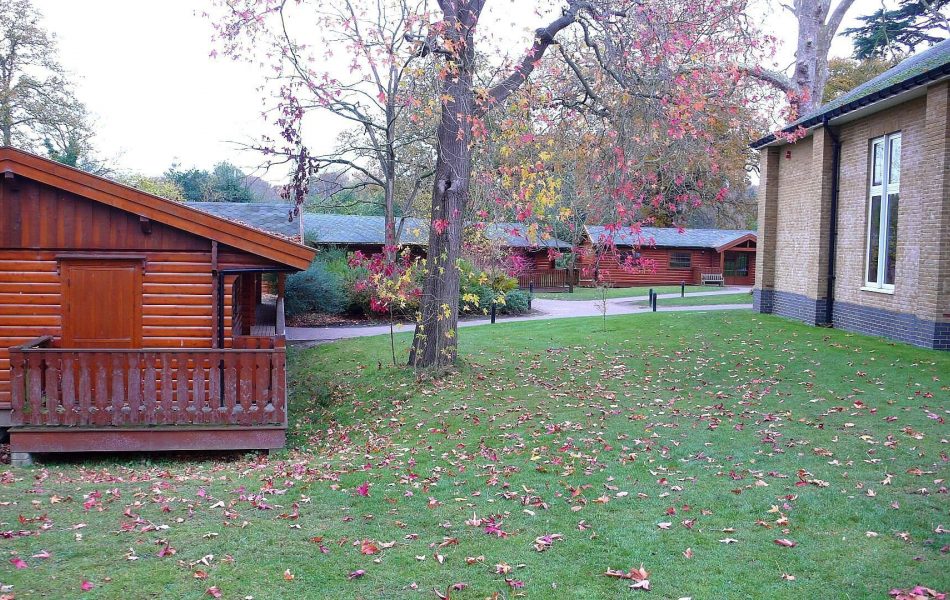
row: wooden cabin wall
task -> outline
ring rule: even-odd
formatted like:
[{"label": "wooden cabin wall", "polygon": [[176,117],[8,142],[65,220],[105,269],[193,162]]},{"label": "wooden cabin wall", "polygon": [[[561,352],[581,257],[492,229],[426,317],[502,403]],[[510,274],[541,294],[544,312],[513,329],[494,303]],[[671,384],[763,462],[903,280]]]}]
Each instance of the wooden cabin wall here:
[{"label": "wooden cabin wall", "polygon": [[[154,222],[144,227],[138,216],[18,176],[12,181],[0,178],[0,410],[8,408],[10,400],[9,348],[46,334],[61,340],[62,289],[57,256],[81,254],[106,256],[119,254],[141,256],[143,260],[142,297],[142,347],[211,348],[215,337],[211,240]],[[270,265],[268,260],[222,245],[218,251],[218,269],[265,268]],[[238,275],[227,275],[224,282],[224,323],[226,348],[231,345],[232,298],[229,293]],[[109,300],[102,297],[102,310],[109,310]]]},{"label": "wooden cabin wall", "polygon": [[[599,264],[600,280],[611,283],[614,287],[628,287],[648,285],[677,285],[684,281],[688,284],[698,284],[702,269],[718,268],[720,263],[719,254],[713,249],[651,248],[641,248],[639,251],[644,258],[655,262],[655,269],[643,272],[630,272],[622,268],[617,261],[617,251],[611,250],[602,257]],[[581,270],[581,285],[594,286],[593,276],[594,256],[589,246],[580,259]],[[690,269],[669,268],[670,254],[688,251],[691,255],[691,265]],[[630,250],[621,248],[620,253]]]}]

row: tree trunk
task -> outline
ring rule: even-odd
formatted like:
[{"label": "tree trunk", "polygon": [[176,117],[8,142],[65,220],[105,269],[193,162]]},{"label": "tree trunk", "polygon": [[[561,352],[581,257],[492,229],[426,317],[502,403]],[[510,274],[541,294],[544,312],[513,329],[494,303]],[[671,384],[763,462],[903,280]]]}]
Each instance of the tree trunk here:
[{"label": "tree trunk", "polygon": [[793,100],[799,116],[803,116],[819,106],[828,77],[828,56],[831,44],[845,14],[851,7],[853,0],[840,0],[835,10],[831,12],[831,0],[797,0],[794,8],[799,27],[797,43],[795,68],[792,80],[799,96]]},{"label": "tree trunk", "polygon": [[430,231],[426,274],[421,308],[415,331],[409,364],[417,369],[443,369],[454,364],[457,358],[457,329],[459,298],[459,273],[458,262],[461,256],[463,220],[470,191],[472,160],[472,124],[492,105],[499,106],[524,83],[560,31],[574,22],[581,7],[590,10],[590,3],[568,0],[568,7],[546,27],[536,30],[534,42],[510,74],[488,92],[489,99],[476,107],[473,85],[475,53],[474,48],[474,32],[486,0],[438,0],[444,16],[443,53],[449,54],[441,87],[442,109],[438,133],[437,162],[433,187]]},{"label": "tree trunk", "polygon": [[393,260],[398,241],[396,236],[395,213],[394,207],[395,198],[396,163],[395,148],[395,131],[396,123],[393,114],[392,100],[387,100],[386,112],[387,118],[385,161],[383,166],[385,178],[384,201],[384,217],[385,221],[384,236],[385,247],[384,251],[387,262]]},{"label": "tree trunk", "polygon": [[[409,362],[414,368],[440,370],[453,365],[457,358],[457,331],[459,300],[459,275],[458,262],[461,256],[463,217],[469,196],[472,164],[471,124],[475,114],[473,85],[474,55],[473,29],[478,17],[477,11],[467,12],[467,7],[446,13],[446,36],[457,50],[448,62],[448,72],[443,79],[441,87],[443,103],[438,131],[438,155],[433,185],[428,253],[420,314],[416,326]],[[455,28],[453,21],[457,21],[462,27]]]}]

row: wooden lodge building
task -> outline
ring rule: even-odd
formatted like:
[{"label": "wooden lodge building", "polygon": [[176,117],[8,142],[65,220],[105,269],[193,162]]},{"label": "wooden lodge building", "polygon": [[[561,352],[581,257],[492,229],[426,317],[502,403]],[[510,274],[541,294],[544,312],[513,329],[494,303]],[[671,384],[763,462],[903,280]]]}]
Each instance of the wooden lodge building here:
[{"label": "wooden lodge building", "polygon": [[[511,254],[520,256],[526,268],[518,275],[519,285],[526,289],[531,286],[538,290],[568,289],[577,283],[577,273],[556,267],[551,251],[570,252],[572,244],[556,238],[532,239],[525,225],[518,223],[499,222],[486,224],[484,234]],[[304,235],[307,243],[318,248],[342,248],[348,251],[360,251],[367,255],[381,252],[385,242],[385,222],[382,216],[345,215],[339,214],[304,214],[303,219]],[[419,218],[408,217],[403,220],[400,245],[408,248],[417,256],[425,256],[428,242],[429,222]]]},{"label": "wooden lodge building", "polygon": [[[31,453],[148,450],[271,449],[284,445],[287,414],[282,285],[284,274],[307,268],[316,254],[295,236],[281,236],[216,216],[15,149],[1,147],[0,158],[0,425],[8,427],[13,458],[25,462]],[[264,302],[262,274],[278,273],[277,301]]]},{"label": "wooden lodge building", "polygon": [[[633,235],[628,228],[612,230],[604,226],[588,225],[580,256],[581,286],[592,286],[601,281],[615,287],[627,287],[649,285],[666,285],[714,283],[729,285],[752,285],[755,280],[756,235],[755,231],[712,229],[689,229],[642,227],[639,235]],[[627,259],[632,253],[634,258],[646,263],[645,268],[631,271]]]}]

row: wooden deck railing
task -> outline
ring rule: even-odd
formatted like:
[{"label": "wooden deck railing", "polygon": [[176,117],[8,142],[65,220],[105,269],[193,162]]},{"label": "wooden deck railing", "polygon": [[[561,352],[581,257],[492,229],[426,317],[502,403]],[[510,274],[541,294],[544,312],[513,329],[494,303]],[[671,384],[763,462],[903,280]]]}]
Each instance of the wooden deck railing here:
[{"label": "wooden deck railing", "polygon": [[576,269],[557,269],[559,270],[541,271],[526,273],[518,276],[519,288],[524,289],[532,288],[536,291],[573,291],[573,287],[578,285],[579,277],[579,271]]},{"label": "wooden deck railing", "polygon": [[241,426],[286,425],[286,356],[282,337],[274,338],[269,348],[188,350],[168,349],[63,349],[50,347],[52,339],[47,337],[11,349],[12,400],[11,425],[89,427],[211,424]]}]

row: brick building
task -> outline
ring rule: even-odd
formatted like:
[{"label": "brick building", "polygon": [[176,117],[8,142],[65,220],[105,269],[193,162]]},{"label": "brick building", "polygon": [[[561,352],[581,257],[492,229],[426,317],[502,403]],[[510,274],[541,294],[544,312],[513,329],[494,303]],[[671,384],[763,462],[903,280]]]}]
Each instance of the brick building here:
[{"label": "brick building", "polygon": [[950,349],[950,124],[947,117],[950,94],[950,39],[911,58],[790,125],[785,132],[805,131],[795,144],[770,135],[752,145],[761,150],[761,179],[759,191],[759,223],[754,302],[757,311],[792,317],[808,323],[881,336],[929,348]]}]

